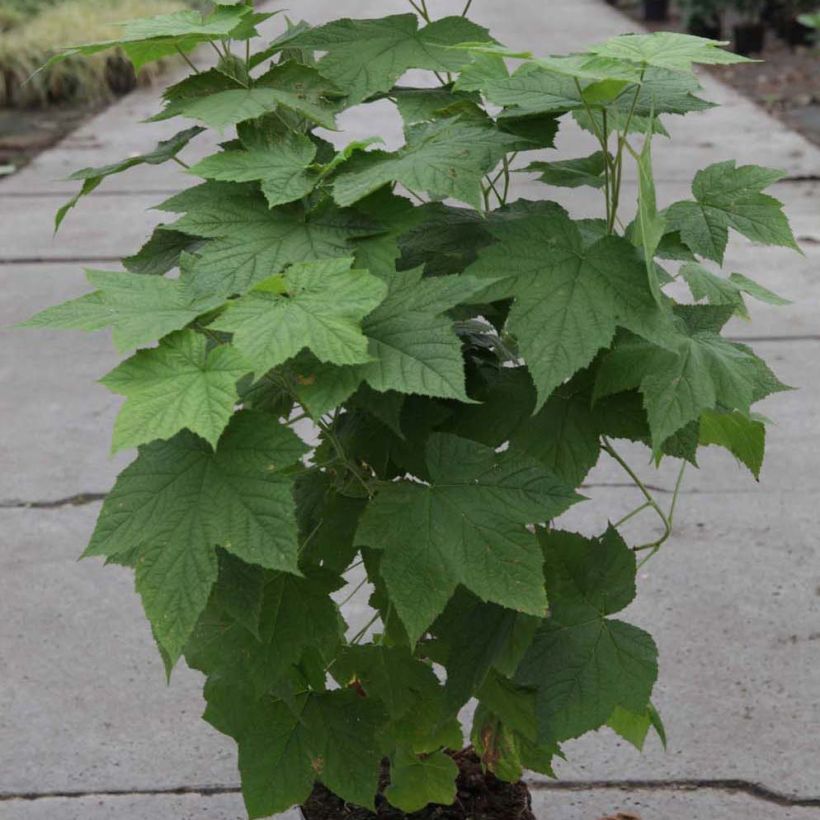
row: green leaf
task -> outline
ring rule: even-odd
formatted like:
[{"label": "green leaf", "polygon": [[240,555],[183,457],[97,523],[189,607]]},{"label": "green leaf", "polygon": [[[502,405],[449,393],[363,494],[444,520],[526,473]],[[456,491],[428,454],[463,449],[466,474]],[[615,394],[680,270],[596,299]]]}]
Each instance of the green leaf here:
[{"label": "green leaf", "polygon": [[656,303],[649,286],[645,269],[634,248],[624,239],[613,236],[605,237],[586,247],[578,226],[555,203],[547,203],[541,210],[526,218],[501,223],[491,229],[499,241],[481,252],[478,261],[466,271],[477,277],[490,277],[503,280],[488,288],[487,300],[513,295],[515,299],[508,321],[508,330],[516,336],[537,388],[540,407],[558,385],[591,362],[598,350],[609,345],[618,326],[627,327],[639,335],[664,342],[670,332],[670,314]]},{"label": "green leaf", "polygon": [[363,322],[363,329],[369,340],[369,353],[372,361],[360,367],[358,373],[375,390],[385,392],[390,390],[469,401],[464,390],[464,367],[460,342],[445,311],[478,291],[482,286],[471,277],[450,277],[422,278],[421,269],[394,273],[387,297]]},{"label": "green leaf", "polygon": [[455,115],[462,111],[472,112],[480,118],[484,116],[477,104],[481,100],[477,95],[457,92],[445,87],[437,88],[397,87],[391,89],[390,96],[395,102],[406,127]]},{"label": "green leaf", "polygon": [[384,794],[391,804],[405,812],[417,812],[429,804],[452,805],[456,794],[456,780],[459,770],[453,759],[441,750],[421,757],[403,749],[391,756],[390,785]]},{"label": "green leaf", "polygon": [[123,34],[117,39],[81,45],[66,49],[50,59],[47,66],[77,54],[89,55],[120,46],[133,63],[137,72],[145,63],[176,53],[177,49],[187,52],[191,50],[200,42],[229,37],[251,11],[245,4],[230,7],[219,7],[206,16],[195,10],[183,10],[148,18],[144,18],[123,22]]},{"label": "green leaf", "polygon": [[716,445],[724,447],[749,469],[755,478],[759,480],[765,452],[765,424],[760,420],[752,418],[738,411],[726,412],[707,410],[700,415],[699,440],[700,445]]},{"label": "green leaf", "polygon": [[380,232],[373,223],[349,212],[330,207],[319,208],[306,217],[303,209],[295,205],[270,209],[260,193],[241,184],[208,182],[174,197],[160,206],[164,210],[186,213],[171,227],[190,235],[211,239],[200,252],[193,267],[193,282],[200,291],[226,296],[247,291],[255,284],[295,263],[350,256],[355,238]]},{"label": "green leaf", "polygon": [[539,629],[516,674],[516,682],[537,689],[537,711],[539,740],[555,742],[579,736],[604,724],[618,706],[636,713],[646,710],[657,673],[657,651],[650,636],[633,626],[607,617],[628,605],[634,597],[635,555],[611,527],[601,538],[589,540],[572,533],[542,530],[539,536],[544,549],[550,615]]},{"label": "green leaf", "polygon": [[317,173],[307,170],[316,155],[316,146],[307,136],[290,134],[285,139],[271,145],[243,150],[227,150],[207,157],[191,167],[190,172],[206,179],[238,182],[261,181],[261,187],[269,206],[273,207],[300,199],[312,190],[316,182]]},{"label": "green leaf", "polygon": [[118,415],[114,430],[113,451],[136,446],[157,439],[167,439],[185,428],[205,439],[215,448],[222,432],[227,425],[239,398],[236,384],[249,370],[249,366],[239,352],[229,346],[220,346],[208,351],[206,337],[190,330],[176,332],[162,340],[159,347],[140,351],[117,367],[101,380],[106,387],[128,398]]},{"label": "green leaf", "polygon": [[646,738],[651,727],[651,720],[648,710],[639,714],[633,713],[621,707],[617,706],[607,722],[607,725],[639,751],[642,751]]},{"label": "green leaf", "polygon": [[[239,748],[239,765],[246,810],[251,818],[261,818],[285,811],[307,799],[317,778],[345,801],[372,808],[378,785],[380,762],[384,754],[376,737],[383,717],[378,705],[349,690],[300,694],[290,703],[268,697],[260,700],[243,699],[241,691],[223,686],[214,686],[206,690],[209,702],[206,718],[223,731],[228,731],[237,741]],[[225,713],[233,718],[226,722]]]},{"label": "green leaf", "polygon": [[361,330],[361,320],[378,306],[387,293],[387,287],[382,281],[362,270],[351,270],[352,258],[293,264],[284,275],[272,277],[260,283],[251,292],[228,304],[227,310],[211,325],[215,329],[234,333],[234,346],[253,364],[257,373],[262,373],[282,363],[307,347],[321,361],[342,365],[368,362],[368,342]]},{"label": "green leaf", "polygon": [[596,418],[587,393],[573,390],[568,385],[556,390],[536,414],[523,423],[512,436],[510,442],[511,448],[534,458],[572,486],[579,486],[598,461],[599,451],[599,432]]},{"label": "green leaf", "polygon": [[491,448],[449,435],[433,434],[427,444],[427,464],[431,478],[430,486],[406,481],[385,485],[365,510],[356,538],[358,544],[386,551],[380,566],[390,597],[413,642],[418,639],[442,611],[460,582],[484,599],[528,613],[543,615],[546,604],[541,573],[541,558],[534,537],[523,525],[550,520],[580,498],[537,463],[508,453],[496,454]]},{"label": "green leaf", "polygon": [[290,46],[325,51],[318,68],[348,92],[350,104],[355,104],[379,92],[387,92],[406,71],[413,68],[435,71],[457,71],[471,59],[469,53],[447,47],[469,41],[492,41],[485,29],[461,17],[445,17],[419,29],[416,14],[400,14],[377,19],[341,19],[307,31],[291,41]]},{"label": "green leaf", "polygon": [[637,158],[639,188],[638,199],[638,212],[634,223],[633,240],[635,244],[643,249],[648,281],[654,297],[660,304],[662,298],[656,270],[655,258],[660,242],[666,231],[666,219],[657,211],[655,186],[652,163],[652,131],[650,127],[647,131],[641,153]]},{"label": "green leaf", "polygon": [[179,132],[167,140],[159,142],[154,150],[145,154],[130,157],[119,162],[104,166],[82,169],[73,173],[68,179],[83,181],[81,190],[65,204],[59,208],[55,216],[55,231],[59,228],[67,213],[77,204],[80,199],[94,191],[106,177],[123,172],[133,167],[143,164],[158,165],[170,160],[178,154],[190,141],[205,129],[195,126]]},{"label": "green leaf", "polygon": [[603,188],[605,180],[605,160],[603,152],[599,151],[587,157],[578,159],[549,162],[533,162],[528,166],[527,171],[539,174],[539,180],[549,185],[572,188],[587,186],[595,188]]},{"label": "green leaf", "polygon": [[[447,668],[445,692],[447,706],[454,711],[459,709],[477,694],[490,670],[505,659],[516,637],[527,632],[528,628],[536,619],[491,603],[486,603],[463,589],[459,589],[430,629],[436,638],[433,658]],[[477,633],[483,637],[479,642],[474,639]]]},{"label": "green leaf", "polygon": [[407,144],[396,152],[373,151],[358,155],[346,164],[336,179],[333,190],[334,199],[340,205],[349,206],[390,182],[399,182],[411,191],[428,193],[435,198],[454,198],[478,209],[482,207],[482,179],[518,142],[514,136],[502,132],[490,123],[459,118],[449,118],[430,123],[424,123],[407,128]]},{"label": "green leaf", "polygon": [[94,331],[111,326],[114,343],[118,351],[125,351],[155,340],[183,327],[204,313],[220,304],[223,299],[217,295],[205,295],[195,292],[186,278],[175,280],[129,273],[87,270],[87,280],[98,289],[78,298],[42,311],[25,322],[24,327],[48,327]]},{"label": "green leaf", "polygon": [[153,231],[152,235],[136,254],[123,259],[123,265],[129,272],[147,275],[162,275],[179,266],[181,256],[183,252],[191,253],[199,247],[201,241],[180,232],[168,229],[161,225]]},{"label": "green leaf", "polygon": [[692,187],[694,201],[681,201],[670,206],[665,213],[669,228],[680,232],[681,238],[694,252],[722,264],[728,240],[728,231],[730,227],[755,242],[771,245],[788,247],[799,250],[783,210],[783,205],[777,199],[762,193],[763,189],[783,178],[783,172],[750,165],[737,167],[734,159],[712,165],[696,174]]},{"label": "green leaf", "polygon": [[723,48],[726,43],[690,35],[670,32],[657,32],[652,34],[634,35],[621,35],[588,48],[587,52],[597,56],[618,61],[622,60],[646,66],[667,69],[674,71],[690,72],[693,64],[732,64],[750,62],[749,59]]},{"label": "green leaf", "polygon": [[653,356],[641,384],[652,434],[653,447],[657,448],[661,442],[690,422],[698,418],[702,411],[715,408],[718,404],[726,408],[747,412],[754,399],[755,387],[755,362],[752,356],[726,340],[712,333],[699,332],[686,339],[676,353],[661,351]]},{"label": "green leaf", "polygon": [[[330,662],[342,639],[343,625],[336,606],[329,595],[339,583],[330,583],[322,576],[297,577],[288,573],[273,572],[233,560],[233,564],[221,563],[220,575],[207,606],[198,621],[185,647],[185,658],[189,665],[211,677],[237,681],[250,686],[257,697],[262,697],[287,675],[293,665],[298,663],[308,648],[319,653],[326,663]],[[252,612],[255,622],[248,623],[248,617],[237,617],[237,607],[230,603],[250,589],[255,593]],[[226,575],[223,568],[238,564],[242,567],[241,574]]]},{"label": "green leaf", "polygon": [[688,285],[693,297],[697,301],[705,300],[712,305],[720,305],[731,306],[736,314],[744,318],[750,318],[743,296],[747,294],[760,301],[775,305],[784,305],[790,302],[741,274],[733,273],[727,278],[720,277],[698,263],[689,263],[681,266],[680,273]]},{"label": "green leaf", "polygon": [[176,661],[207,601],[217,573],[216,546],[221,546],[246,562],[297,574],[297,541],[291,478],[287,469],[299,460],[306,448],[294,433],[267,415],[246,411],[235,416],[219,443],[216,453],[201,439],[185,431],[166,442],[156,442],[141,448],[137,459],[122,472],[106,500],[85,555],[117,556],[132,550],[137,554],[137,586],[159,642]]}]

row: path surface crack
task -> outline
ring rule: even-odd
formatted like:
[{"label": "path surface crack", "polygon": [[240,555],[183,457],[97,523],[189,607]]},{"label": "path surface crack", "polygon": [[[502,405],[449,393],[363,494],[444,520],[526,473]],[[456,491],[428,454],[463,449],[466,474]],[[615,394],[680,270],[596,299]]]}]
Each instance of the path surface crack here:
[{"label": "path surface crack", "polygon": [[527,783],[530,789],[536,791],[573,791],[577,792],[597,790],[670,791],[689,791],[706,790],[730,793],[743,793],[759,800],[783,806],[794,807],[820,807],[820,797],[805,797],[793,796],[774,790],[753,782],[739,779],[693,779],[598,781],[542,781]]},{"label": "path surface crack", "polygon": [[[749,781],[737,779],[672,779],[666,780],[539,781],[526,784],[532,791],[566,791],[579,792],[601,790],[644,791],[692,791],[703,790],[745,794],[762,801],[788,807],[820,807],[820,797],[801,797],[788,795]],[[242,790],[237,786],[180,786],[157,789],[146,789],[87,791],[63,791],[0,793],[0,801],[35,801],[45,799],[74,798],[139,797],[186,795],[210,796],[240,794]]]},{"label": "path surface crack", "polygon": [[0,509],[58,509],[64,507],[73,507],[82,506],[103,500],[107,494],[90,492],[86,493],[81,493],[55,500],[44,500],[26,501],[12,500],[0,501]]}]

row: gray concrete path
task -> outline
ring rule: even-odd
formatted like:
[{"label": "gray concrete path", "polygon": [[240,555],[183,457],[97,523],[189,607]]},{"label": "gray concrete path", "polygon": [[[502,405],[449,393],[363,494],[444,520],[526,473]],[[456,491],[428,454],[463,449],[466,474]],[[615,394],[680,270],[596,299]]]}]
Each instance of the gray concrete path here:
[{"label": "gray concrete path", "polygon": [[[242,817],[232,744],[201,723],[200,676],[180,668],[168,689],[128,573],[93,562],[77,563],[105,492],[130,456],[110,459],[107,442],[119,400],[94,382],[117,362],[105,335],[10,331],[7,326],[52,303],[84,292],[83,266],[110,267],[137,247],[161,216],[148,208],[189,180],[175,167],[138,169],[108,181],[69,217],[56,241],[51,237],[52,213],[75,186],[59,179],[80,166],[102,164],[148,148],[177,129],[176,123],[134,124],[158,108],[156,90],[135,92],[0,185],[0,578],[0,817],[4,820],[219,820]],[[820,581],[818,566],[820,463],[820,151],[705,74],[706,96],[723,104],[722,109],[668,123],[676,141],[656,147],[661,206],[685,195],[694,171],[709,163],[732,157],[783,168],[790,174],[774,191],[786,203],[805,257],[734,241],[728,257],[730,267],[799,302],[784,309],[753,304],[753,324],[735,322],[731,332],[752,343],[799,392],[772,397],[761,410],[778,421],[770,430],[768,462],[758,485],[723,452],[704,452],[701,471],[690,475],[680,504],[678,533],[640,575],[640,596],[628,614],[655,634],[662,652],[657,701],[670,732],[667,752],[652,738],[641,756],[606,730],[567,745],[558,785],[533,781],[539,820],[591,820],[629,810],[648,820],[803,820],[820,817]],[[562,53],[627,30],[633,25],[599,0],[474,0],[473,15],[510,46]],[[592,502],[574,508],[566,524],[592,533],[637,502],[613,464],[601,463],[589,480]],[[303,0],[291,11],[314,22],[341,15],[372,16],[406,9],[400,0]],[[401,124],[385,105],[365,117],[350,113],[343,138],[386,132],[398,144]],[[575,157],[590,148],[588,137],[569,128],[559,136],[562,154]],[[599,215],[600,203],[588,190],[565,197],[576,213]],[[435,15],[462,7],[462,0],[430,0]],[[544,191],[522,176],[518,194],[541,197]],[[662,470],[653,482],[670,491],[673,476]],[[651,521],[635,521],[633,536],[650,533]],[[365,603],[351,604],[350,620],[361,621]]]}]

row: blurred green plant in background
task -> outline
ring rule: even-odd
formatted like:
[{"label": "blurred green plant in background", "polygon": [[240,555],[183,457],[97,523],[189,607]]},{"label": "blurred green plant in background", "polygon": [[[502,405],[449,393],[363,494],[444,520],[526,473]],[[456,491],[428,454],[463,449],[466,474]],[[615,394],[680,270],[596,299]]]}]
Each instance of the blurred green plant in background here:
[{"label": "blurred green plant in background", "polygon": [[130,90],[139,82],[150,82],[168,63],[154,64],[136,76],[131,66],[119,52],[86,56],[77,55],[37,72],[57,51],[68,43],[116,38],[121,30],[118,24],[125,20],[167,13],[205,5],[201,0],[0,0],[0,107],[37,107],[51,104],[101,102]]}]

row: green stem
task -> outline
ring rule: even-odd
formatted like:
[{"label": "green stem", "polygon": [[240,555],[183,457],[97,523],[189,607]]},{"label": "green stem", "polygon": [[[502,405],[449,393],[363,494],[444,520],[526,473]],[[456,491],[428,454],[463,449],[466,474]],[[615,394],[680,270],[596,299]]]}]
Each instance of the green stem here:
[{"label": "green stem", "polygon": [[376,612],[368,622],[362,628],[349,642],[352,645],[357,644],[364,636],[367,632],[376,622],[380,617],[380,613]]},{"label": "green stem", "polygon": [[[662,509],[654,497],[636,473],[614,448],[609,440],[604,437],[602,441],[602,449],[610,455],[622,468],[641,492],[646,500],[646,506],[652,508],[660,519],[664,527],[664,531],[661,537],[655,541],[632,548],[635,552],[651,549],[657,550],[669,537],[672,533],[672,524],[668,516]],[[682,470],[676,489],[676,495],[679,490],[682,474]]]},{"label": "green stem", "polygon": [[200,73],[199,70],[178,45],[175,46],[178,53],[189,66],[196,74]]},{"label": "green stem", "polygon": [[647,501],[614,523],[612,526],[617,529],[628,521],[632,518],[651,506],[649,502]]},{"label": "green stem", "polygon": [[350,602],[355,596],[369,580],[366,575],[356,586],[338,605],[340,608]]},{"label": "green stem", "polygon": [[462,17],[465,17],[468,13],[471,7],[473,0],[467,0],[466,4],[461,14]]},{"label": "green stem", "polygon": [[173,155],[172,160],[182,167],[186,169],[190,169],[190,166],[182,160],[177,157],[178,156],[174,156]]}]

